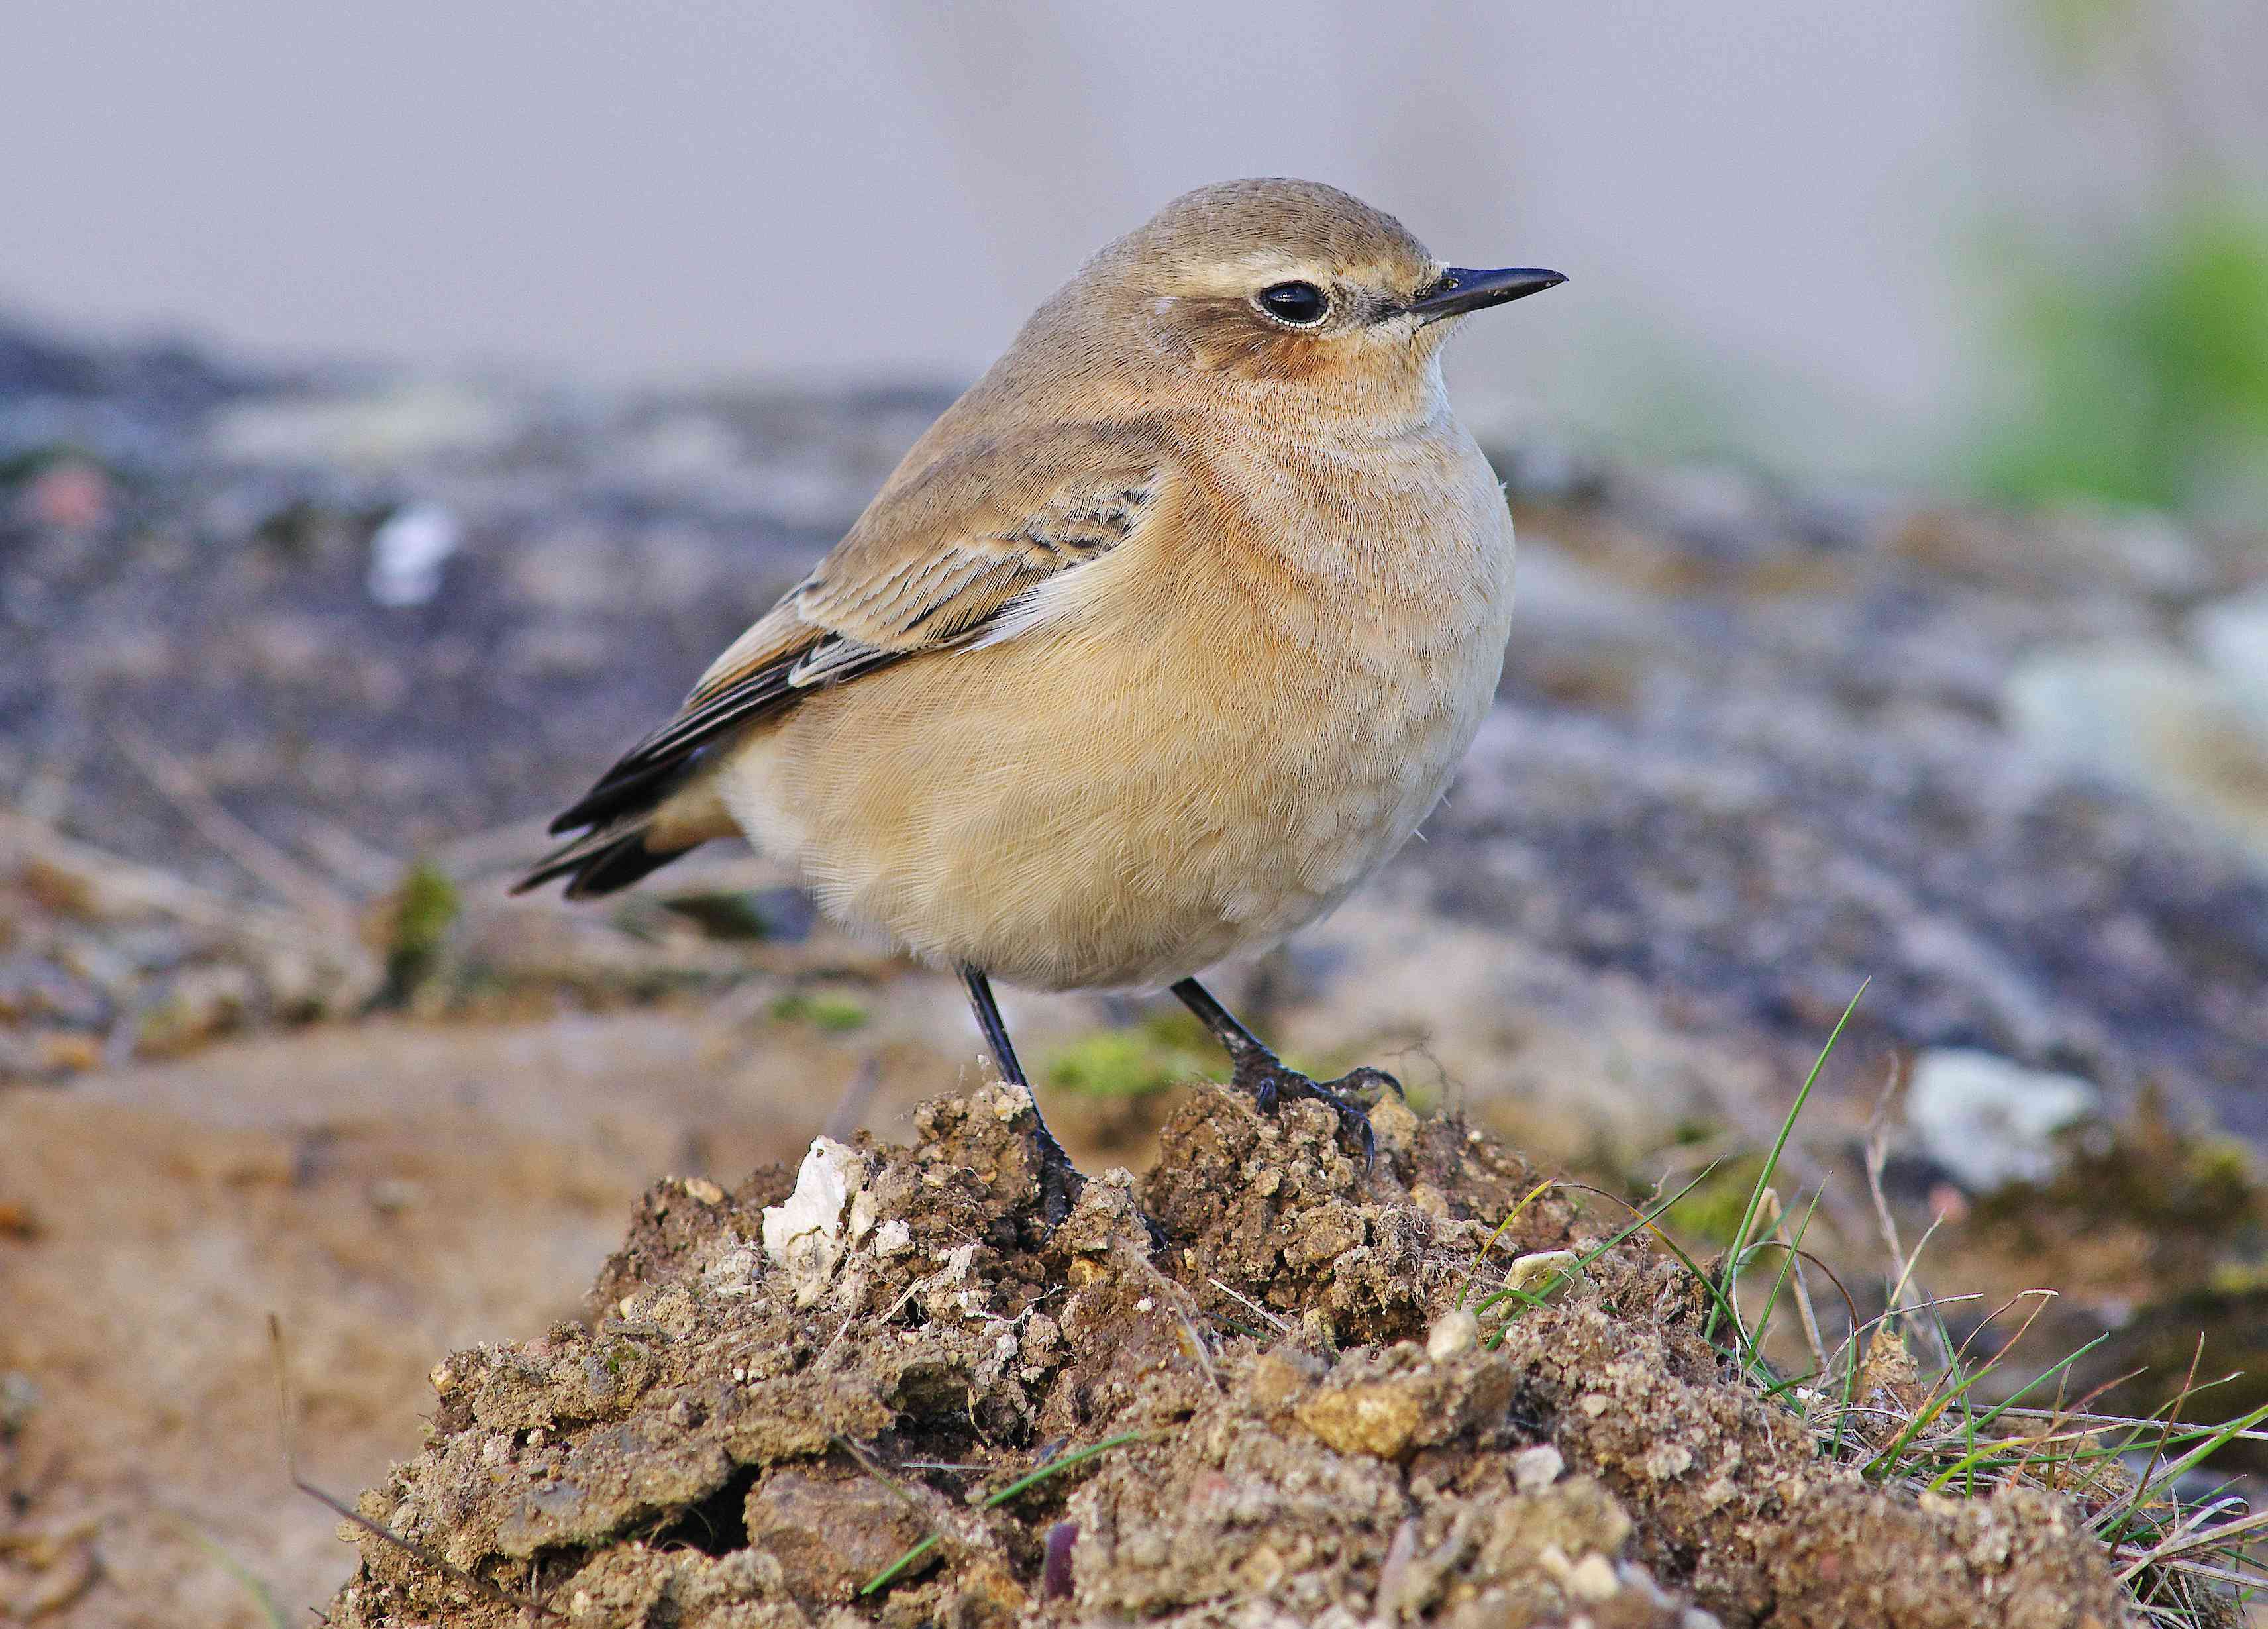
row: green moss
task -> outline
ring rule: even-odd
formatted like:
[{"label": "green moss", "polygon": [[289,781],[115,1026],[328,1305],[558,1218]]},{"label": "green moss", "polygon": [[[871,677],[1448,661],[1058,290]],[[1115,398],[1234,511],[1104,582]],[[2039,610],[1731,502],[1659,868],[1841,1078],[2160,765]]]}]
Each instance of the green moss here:
[{"label": "green moss", "polygon": [[462,901],[455,883],[446,873],[425,860],[412,865],[394,893],[389,907],[385,936],[386,980],[378,1000],[380,1006],[402,1005],[437,969],[450,932],[461,913]]},{"label": "green moss", "polygon": [[843,1034],[859,1029],[869,1022],[872,1015],[865,1005],[847,996],[825,991],[811,992],[796,991],[780,997],[771,1005],[771,1016],[777,1021],[807,1023],[827,1034]]},{"label": "green moss", "polygon": [[745,890],[671,896],[659,901],[662,910],[692,923],[711,939],[746,941],[764,940],[771,936],[772,927],[758,893]]},{"label": "green moss", "polygon": [[1763,1169],[1763,1156],[1752,1155],[1720,1164],[1669,1209],[1665,1219],[1667,1225],[1678,1235],[1719,1248],[1731,1244]]},{"label": "green moss", "polygon": [[1052,1055],[1045,1065],[1043,1078],[1048,1085],[1107,1097],[1135,1097],[1154,1094],[1190,1077],[1225,1078],[1216,1048],[1210,1056],[1198,1047],[1211,1044],[1194,1019],[1178,1014],[1160,1014],[1130,1028],[1102,1030],[1086,1036]]},{"label": "green moss", "polygon": [[2268,219],[2234,205],[2206,205],[2174,213],[2083,255],[2058,254],[2019,238],[1997,241],[1992,262],[2004,291],[2002,399],[1977,442],[1982,482],[1997,495],[2025,503],[2075,497],[2175,508],[2220,494],[2256,495],[2268,478]]}]

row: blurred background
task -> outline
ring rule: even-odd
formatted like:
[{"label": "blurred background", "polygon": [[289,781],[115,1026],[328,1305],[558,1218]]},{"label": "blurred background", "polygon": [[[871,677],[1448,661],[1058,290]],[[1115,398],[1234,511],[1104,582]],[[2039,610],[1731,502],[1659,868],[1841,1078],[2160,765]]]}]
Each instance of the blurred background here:
[{"label": "blurred background", "polygon": [[[1282,6],[412,0],[385,7],[33,2],[0,29],[0,1613],[70,1625],[277,1623],[330,1595],[350,1558],[278,1468],[265,1312],[291,1332],[307,1471],[346,1495],[415,1450],[437,1359],[572,1316],[640,1192],[665,1171],[733,1184],[828,1128],[907,1137],[912,1104],[976,1076],[976,1039],[954,984],[832,932],[764,859],[718,844],[618,901],[581,909],[503,892],[562,807],[849,525],[909,444],[1086,254],[1190,186],[1267,173],[1330,181],[1393,212],[1453,261],[1556,266],[1569,286],[1466,328],[1449,355],[1452,395],[1505,476],[1521,536],[1519,620],[1497,709],[1427,836],[1330,923],[1226,982],[1241,1011],[1319,1072],[1372,1062],[1581,1178],[1637,1201],[1715,1168],[1671,1219],[1699,1250],[1727,1243],[1786,1107],[1853,991],[1868,982],[1778,1179],[1870,1316],[1893,1286],[1869,1174],[1934,1294],[2061,1290],[2005,1375],[2031,1374],[2108,1330],[2070,1378],[2136,1412],[2166,1399],[2203,1330],[2225,1413],[2268,1391],[2268,10],[2247,0],[1968,0]],[[1007,996],[1055,1122],[1084,1161],[1142,1166],[1185,1080],[1218,1055],[1154,1001]],[[1989,1356],[2008,1331],[1970,1309],[1947,1333]]]},{"label": "blurred background", "polygon": [[1189,186],[1248,173],[1326,178],[1396,212],[1450,259],[1555,264],[1578,284],[1546,320],[1476,328],[1456,364],[1467,410],[1500,425],[1525,414],[1628,445],[1864,475],[1971,481],[2019,497],[2068,490],[2221,511],[2257,499],[2268,406],[2268,100],[2259,93],[2268,18],[2244,0],[1925,0],[1889,9],[1756,0],[1708,11],[1640,0],[1584,8],[1421,5],[1385,27],[1374,8],[1334,1],[1283,13],[1166,1],[1135,18],[1101,6],[661,4],[410,2],[379,12],[242,0],[200,8],[122,0],[96,8],[34,8],[0,73],[1,209],[11,224],[0,299],[93,331],[188,333],[269,355],[349,354],[448,368],[524,363],[615,380],[762,376],[968,379],[1086,254]]}]

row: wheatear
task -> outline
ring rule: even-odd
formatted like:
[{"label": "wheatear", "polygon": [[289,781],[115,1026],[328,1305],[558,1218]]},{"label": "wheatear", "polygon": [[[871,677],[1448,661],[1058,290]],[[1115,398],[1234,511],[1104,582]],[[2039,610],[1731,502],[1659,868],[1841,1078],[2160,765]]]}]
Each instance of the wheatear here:
[{"label": "wheatear", "polygon": [[[962,976],[997,1067],[1026,1086],[989,980],[1044,990],[1169,986],[1212,1030],[1264,1109],[1286,1092],[1321,1098],[1369,1148],[1369,1124],[1350,1089],[1394,1084],[1374,1069],[1322,1085],[1288,1069],[1194,978],[1213,962],[1270,947],[1331,910],[1402,846],[1436,803],[1492,701],[1508,637],[1514,537],[1503,493],[1474,439],[1449,411],[1438,357],[1455,318],[1555,286],[1556,271],[1446,267],[1395,219],[1332,188],[1293,180],[1245,180],[1192,191],[1095,256],[1033,315],[1005,355],[917,441],[844,539],[711,666],[676,716],[625,755],[551,829],[581,834],[530,869],[520,889],[564,876],[570,897],[617,890],[703,841],[738,831],[800,871],[828,914]],[[1036,1132],[1049,1213],[1061,1216],[1078,1178],[1042,1121]]]}]

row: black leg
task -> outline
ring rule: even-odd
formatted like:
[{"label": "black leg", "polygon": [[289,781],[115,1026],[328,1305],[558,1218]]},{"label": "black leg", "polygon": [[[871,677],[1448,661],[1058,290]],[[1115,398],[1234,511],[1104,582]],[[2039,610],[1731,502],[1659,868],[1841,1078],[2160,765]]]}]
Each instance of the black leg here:
[{"label": "black leg", "polygon": [[976,968],[964,966],[961,971],[983,1039],[1005,1081],[1025,1087],[1032,1100],[1043,1213],[1051,1228],[1067,1216],[1082,1180],[1066,1152],[1047,1127],[1038,1108],[1036,1097],[1017,1057],[986,975]]},{"label": "black leg", "polygon": [[1368,1165],[1375,1166],[1376,1140],[1365,1107],[1347,1095],[1350,1092],[1388,1090],[1401,1096],[1401,1085],[1387,1072],[1365,1065],[1333,1081],[1318,1082],[1284,1065],[1279,1058],[1194,978],[1186,978],[1171,986],[1172,992],[1198,1017],[1229,1054],[1235,1086],[1252,1092],[1262,1112],[1273,1112],[1281,1095],[1313,1097],[1327,1105],[1339,1117],[1342,1131],[1352,1134]]}]

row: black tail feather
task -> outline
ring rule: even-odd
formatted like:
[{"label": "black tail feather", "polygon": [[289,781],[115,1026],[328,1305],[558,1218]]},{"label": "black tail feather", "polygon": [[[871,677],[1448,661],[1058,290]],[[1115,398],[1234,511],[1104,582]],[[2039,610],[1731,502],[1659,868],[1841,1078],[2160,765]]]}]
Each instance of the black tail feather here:
[{"label": "black tail feather", "polygon": [[634,830],[609,841],[594,843],[595,834],[577,839],[540,861],[512,886],[511,893],[522,894],[563,876],[568,879],[563,896],[572,900],[601,896],[625,888],[687,852],[688,849],[651,850],[647,845],[644,830]]}]

